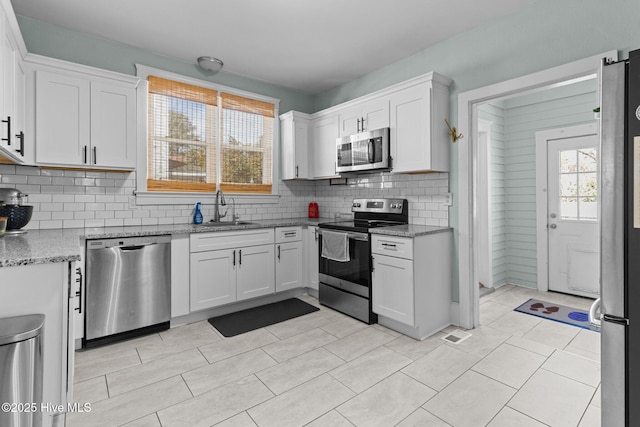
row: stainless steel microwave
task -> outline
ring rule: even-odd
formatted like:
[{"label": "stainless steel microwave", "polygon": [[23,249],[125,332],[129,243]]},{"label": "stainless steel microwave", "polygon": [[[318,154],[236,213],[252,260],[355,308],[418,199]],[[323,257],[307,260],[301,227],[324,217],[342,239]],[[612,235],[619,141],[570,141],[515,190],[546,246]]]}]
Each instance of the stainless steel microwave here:
[{"label": "stainless steel microwave", "polygon": [[391,168],[390,153],[390,138],[389,140],[390,129],[387,127],[357,134],[337,139],[336,158],[336,173],[360,172],[389,169]]}]

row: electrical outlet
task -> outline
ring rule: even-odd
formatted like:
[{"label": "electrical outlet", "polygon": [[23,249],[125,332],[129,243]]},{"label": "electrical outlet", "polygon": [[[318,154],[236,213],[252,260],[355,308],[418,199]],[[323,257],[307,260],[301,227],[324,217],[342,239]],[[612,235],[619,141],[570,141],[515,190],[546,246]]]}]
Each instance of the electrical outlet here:
[{"label": "electrical outlet", "polygon": [[453,200],[453,198],[452,193],[447,193],[443,196],[445,197],[443,203],[446,206],[452,206]]}]

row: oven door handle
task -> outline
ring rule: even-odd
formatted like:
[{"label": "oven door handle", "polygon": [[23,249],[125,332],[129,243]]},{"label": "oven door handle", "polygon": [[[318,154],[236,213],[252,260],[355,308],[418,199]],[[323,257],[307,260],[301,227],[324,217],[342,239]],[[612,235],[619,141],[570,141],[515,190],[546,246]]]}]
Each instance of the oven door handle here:
[{"label": "oven door handle", "polygon": [[[342,233],[347,235],[348,239],[351,239],[361,241],[369,241],[369,236],[367,233],[349,232],[325,229],[328,231],[335,233]],[[319,229],[319,234],[322,235],[324,230],[323,229]]]}]

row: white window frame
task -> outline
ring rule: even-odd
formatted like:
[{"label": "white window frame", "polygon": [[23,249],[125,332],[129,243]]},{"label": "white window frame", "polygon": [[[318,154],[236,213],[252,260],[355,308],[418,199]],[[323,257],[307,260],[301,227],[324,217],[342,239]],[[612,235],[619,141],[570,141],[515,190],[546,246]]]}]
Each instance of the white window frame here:
[{"label": "white window frame", "polygon": [[135,195],[137,205],[160,205],[193,204],[199,201],[205,203],[215,203],[215,193],[205,193],[167,192],[147,191],[148,109],[148,76],[152,75],[167,79],[211,89],[222,92],[267,102],[274,104],[274,117],[272,151],[272,194],[264,194],[230,193],[233,197],[236,204],[264,203],[274,204],[279,202],[279,193],[278,189],[279,179],[279,123],[275,121],[279,116],[279,99],[269,97],[182,75],[135,63],[137,77],[141,80],[137,88],[137,137],[138,141],[137,148],[136,187]]}]

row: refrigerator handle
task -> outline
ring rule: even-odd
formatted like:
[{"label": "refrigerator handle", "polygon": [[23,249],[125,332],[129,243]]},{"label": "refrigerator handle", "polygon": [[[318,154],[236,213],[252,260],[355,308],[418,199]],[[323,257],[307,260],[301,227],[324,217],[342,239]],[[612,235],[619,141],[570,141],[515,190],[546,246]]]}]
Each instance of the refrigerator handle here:
[{"label": "refrigerator handle", "polygon": [[589,312],[589,320],[590,326],[592,330],[600,330],[601,326],[601,319],[600,315],[601,303],[601,298],[597,298],[591,306]]}]

